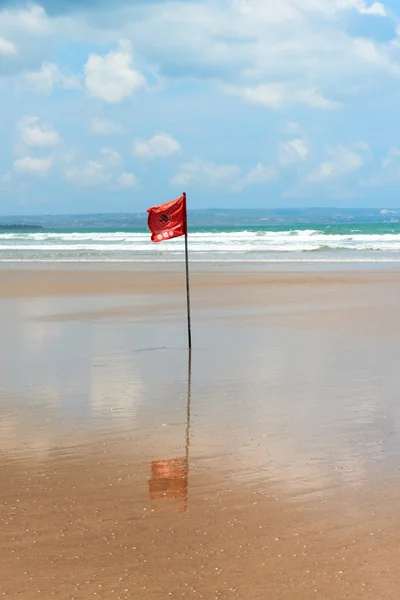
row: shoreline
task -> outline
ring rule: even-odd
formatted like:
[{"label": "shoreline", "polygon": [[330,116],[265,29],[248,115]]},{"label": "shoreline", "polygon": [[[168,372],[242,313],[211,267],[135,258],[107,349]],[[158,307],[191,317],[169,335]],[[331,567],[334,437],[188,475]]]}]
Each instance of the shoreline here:
[{"label": "shoreline", "polygon": [[[326,261],[295,261],[291,260],[275,262],[240,261],[225,261],[219,262],[190,260],[189,264],[190,272],[194,274],[201,273],[214,273],[263,274],[330,273],[367,273],[398,274],[400,270],[400,261]],[[64,273],[69,271],[91,273],[110,272],[143,273],[184,274],[185,265],[183,256],[182,260],[164,261],[123,261],[119,260],[111,261],[77,261],[73,260],[57,261],[37,260],[29,261],[0,261],[0,287],[4,277],[9,273],[54,272]]]},{"label": "shoreline", "polygon": [[[365,264],[388,265],[400,265],[400,259],[353,258],[355,259],[346,258],[328,259],[324,258],[318,259],[296,259],[292,258],[284,259],[218,259],[212,260],[191,258],[190,263],[198,265],[216,266],[227,265],[250,265],[303,264],[307,265],[320,264]],[[44,259],[0,259],[0,264],[43,264],[47,265],[70,264],[83,265],[98,264],[105,265],[109,264],[136,265],[144,264],[149,265],[166,265],[164,264],[176,265],[181,264],[184,260],[184,254],[181,258],[155,259],[71,259],[58,259],[54,260]]]},{"label": "shoreline", "polygon": [[[115,268],[104,268],[103,263],[98,268],[86,269],[77,264],[72,269],[70,265],[60,269],[53,264],[39,267],[35,269],[20,268],[10,269],[0,269],[0,298],[49,295],[63,296],[84,295],[131,295],[162,294],[179,295],[182,291],[181,286],[184,279],[184,265],[171,265],[166,269],[154,264],[152,269],[148,269],[147,264],[139,263],[133,268],[126,268],[120,264]],[[357,284],[395,284],[400,282],[400,270],[364,269],[331,269],[327,270],[315,269],[274,269],[266,270],[256,269],[250,270],[238,269],[236,264],[230,268],[224,269],[199,266],[191,269],[191,286],[194,292],[198,290],[206,293],[209,288],[216,287],[231,289],[236,287],[239,294],[243,285],[256,289],[282,284],[284,286],[298,286],[335,284],[349,284],[352,288]],[[135,277],[129,278],[125,276],[130,273]]]}]

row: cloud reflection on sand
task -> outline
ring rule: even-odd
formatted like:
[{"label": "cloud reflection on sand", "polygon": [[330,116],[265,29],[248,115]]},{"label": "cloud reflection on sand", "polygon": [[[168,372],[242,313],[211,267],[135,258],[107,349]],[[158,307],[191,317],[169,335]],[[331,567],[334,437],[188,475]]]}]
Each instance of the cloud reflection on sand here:
[{"label": "cloud reflection on sand", "polygon": [[144,390],[138,370],[135,366],[135,355],[115,354],[122,331],[105,327],[40,320],[35,317],[53,313],[60,308],[60,302],[50,298],[2,301],[4,325],[1,359],[3,365],[0,437],[0,447],[5,451],[18,454],[26,453],[38,460],[44,459],[67,437],[83,437],[108,422],[107,430],[118,427],[122,429],[129,427],[135,417],[136,405]]},{"label": "cloud reflection on sand", "polygon": [[[396,400],[396,355],[381,339],[368,346],[362,338],[342,330],[328,332],[314,327],[302,331],[241,325],[239,317],[236,327],[219,320],[217,311],[198,322],[196,329],[196,349],[193,355],[192,432],[190,467],[195,475],[210,469],[221,474],[221,486],[231,480],[257,483],[260,487],[272,480],[296,493],[306,493],[346,484],[359,485],[397,459],[396,442],[399,437],[399,413]],[[184,455],[186,419],[187,377],[186,354],[177,342],[164,349],[137,353],[140,348],[178,340],[182,327],[181,322],[130,323],[91,321],[34,321],[35,316],[60,311],[60,301],[47,299],[3,301],[4,330],[1,359],[4,366],[0,412],[0,448],[11,456],[25,455],[38,461],[48,458],[54,449],[75,445],[79,440],[87,442],[99,435],[124,436],[125,451],[143,460],[144,478],[155,465]],[[68,311],[76,301],[62,299],[62,307]]]}]

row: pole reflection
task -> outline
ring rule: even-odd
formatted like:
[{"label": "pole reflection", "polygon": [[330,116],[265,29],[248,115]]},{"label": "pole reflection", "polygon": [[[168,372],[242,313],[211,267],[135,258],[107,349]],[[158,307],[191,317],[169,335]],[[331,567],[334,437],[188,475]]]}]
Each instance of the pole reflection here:
[{"label": "pole reflection", "polygon": [[191,380],[192,362],[191,349],[188,352],[188,380],[186,414],[185,449],[185,456],[170,459],[153,461],[151,464],[151,475],[149,479],[149,497],[150,501],[155,501],[170,500],[176,503],[176,509],[180,512],[185,512],[188,508],[189,480],[190,429],[191,423]]}]

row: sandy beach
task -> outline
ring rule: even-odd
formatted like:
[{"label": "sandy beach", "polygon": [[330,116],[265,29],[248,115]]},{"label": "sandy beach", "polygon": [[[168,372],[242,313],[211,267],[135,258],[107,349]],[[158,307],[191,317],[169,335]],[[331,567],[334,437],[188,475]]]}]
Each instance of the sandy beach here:
[{"label": "sandy beach", "polygon": [[397,533],[400,522],[398,358],[400,271],[376,270],[317,271],[208,269],[197,264],[192,273],[193,349],[190,366],[186,346],[184,278],[179,268],[74,268],[70,264],[60,268],[4,268],[0,270],[1,367],[0,434],[0,596],[12,599],[55,598],[59,600],[188,598],[262,600],[350,599],[398,600],[400,544]]}]

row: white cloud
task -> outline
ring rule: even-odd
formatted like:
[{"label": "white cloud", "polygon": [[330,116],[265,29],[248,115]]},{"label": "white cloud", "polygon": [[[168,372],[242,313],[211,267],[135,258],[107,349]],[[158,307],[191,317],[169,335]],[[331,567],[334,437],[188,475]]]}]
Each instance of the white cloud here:
[{"label": "white cloud", "polygon": [[246,177],[248,184],[257,184],[269,181],[276,176],[276,171],[273,167],[259,163],[258,163],[255,168],[251,169]]},{"label": "white cloud", "polygon": [[288,122],[283,129],[283,133],[290,135],[297,135],[302,133],[302,129],[299,123],[292,121],[293,122]]},{"label": "white cloud", "polygon": [[233,186],[233,190],[239,192],[251,185],[257,185],[271,181],[277,177],[277,173],[275,168],[264,164],[260,162],[253,168],[243,177],[238,180]]},{"label": "white cloud", "polygon": [[280,164],[284,166],[292,164],[297,162],[301,162],[306,160],[309,154],[309,148],[307,143],[304,139],[300,138],[296,138],[282,143],[278,146],[278,160]]},{"label": "white cloud", "polygon": [[380,169],[363,179],[362,184],[363,186],[368,187],[378,186],[398,183],[400,180],[400,149],[396,147],[391,147],[381,161],[381,165]]},{"label": "white cloud", "polygon": [[355,56],[359,58],[361,63],[372,69],[382,72],[386,72],[395,77],[400,77],[400,64],[393,61],[389,49],[369,39],[355,39],[353,42],[353,49]]},{"label": "white cloud", "polygon": [[137,179],[135,175],[131,173],[122,173],[117,179],[117,183],[123,188],[132,188],[136,186],[137,184]]},{"label": "white cloud", "polygon": [[[235,0],[200,2],[179,1],[158,3],[156,10],[151,3],[141,10],[141,18],[128,20],[129,10],[125,12],[126,25],[122,34],[134,40],[137,51],[151,63],[156,65],[161,75],[187,78],[208,79],[229,93],[233,93],[247,102],[279,109],[296,105],[305,105],[312,108],[327,109],[337,108],[336,96],[342,103],[347,94],[354,94],[355,89],[362,90],[362,84],[371,86],[371,73],[377,70],[384,76],[393,75],[382,62],[378,65],[366,64],[354,44],[356,38],[348,24],[348,12],[353,11],[366,15],[370,14],[385,15],[383,3],[357,0],[274,0],[272,4],[263,0]],[[377,51],[394,66],[400,62],[392,42],[376,42]],[[374,78],[372,85],[377,88],[381,83]],[[364,36],[373,40],[371,33]],[[168,26],[168,36],[164,35]]]},{"label": "white cloud", "polygon": [[171,180],[171,185],[184,187],[185,186],[228,187],[230,187],[234,181],[240,176],[240,170],[237,166],[229,165],[221,165],[210,162],[194,161],[195,162],[181,164],[177,174]]},{"label": "white cloud", "polygon": [[159,132],[148,140],[138,140],[134,142],[133,152],[136,157],[144,159],[152,159],[158,157],[167,157],[171,155],[178,154],[181,150],[179,142],[171,135],[163,132]]},{"label": "white cloud", "polygon": [[23,173],[28,174],[39,176],[43,176],[47,175],[53,164],[53,157],[42,158],[38,158],[29,156],[25,156],[16,160],[13,165],[13,168],[15,172],[23,174]]},{"label": "white cloud", "polygon": [[360,153],[365,147],[364,144],[362,149],[360,146],[360,152],[357,152],[351,149],[343,147],[337,147],[328,150],[329,160],[322,163],[315,169],[311,173],[306,180],[310,183],[322,183],[334,181],[359,170],[364,166],[365,162],[364,156]]},{"label": "white cloud", "polygon": [[[283,108],[295,105],[305,105],[313,108],[328,109],[337,107],[336,96],[343,103],[347,95],[362,91],[365,85],[378,88],[381,84],[378,77],[370,78],[380,73],[385,77],[396,76],[399,60],[398,51],[392,41],[374,43],[374,36],[367,31],[363,36],[375,45],[379,60],[367,60],[370,51],[355,44],[356,37],[348,25],[348,13],[352,11],[364,15],[387,16],[395,21],[391,11],[386,11],[384,3],[370,0],[274,0],[273,6],[264,0],[235,0],[196,2],[176,1],[161,2],[109,4],[109,10],[73,12],[73,18],[49,15],[38,7],[23,11],[1,11],[0,35],[10,36],[17,26],[34,31],[43,30],[64,42],[67,38],[80,42],[108,45],[120,37],[133,40],[138,54],[146,65],[150,65],[156,77],[207,79],[244,100],[267,107]],[[135,90],[146,85],[144,76],[133,63],[130,49],[123,45],[105,55],[94,53],[89,56],[85,69],[86,89],[90,94],[107,102],[119,102],[131,96]],[[271,85],[284,86],[281,90],[272,89]],[[20,47],[20,40],[13,37]]]},{"label": "white cloud", "polygon": [[366,14],[381,16],[385,17],[386,15],[387,17],[387,12],[384,5],[380,2],[375,2],[369,7],[366,6],[365,2],[358,2],[357,4],[357,8],[361,13]]},{"label": "white cloud", "polygon": [[1,13],[0,26],[2,30],[15,31],[21,31],[33,35],[38,35],[49,34],[51,31],[51,23],[44,9],[37,4],[30,4],[25,9],[3,10]]},{"label": "white cloud", "polygon": [[[284,20],[290,20],[297,21],[299,18],[299,10],[302,10],[305,14],[312,15],[336,16],[343,11],[354,9],[363,14],[367,14],[383,16],[387,15],[384,5],[380,2],[374,2],[369,6],[370,2],[363,0],[275,0],[278,11],[278,20],[275,16],[276,21],[280,23]],[[259,17],[264,16],[264,20],[274,23],[274,15],[269,16],[269,6],[259,0],[238,0],[238,4],[243,15],[254,13],[254,17]]]},{"label": "white cloud", "polygon": [[53,129],[49,126],[41,125],[37,116],[25,116],[17,123],[17,127],[20,137],[22,143],[31,147],[53,147],[59,145],[62,140],[58,132]]},{"label": "white cloud", "polygon": [[177,174],[171,180],[171,185],[184,187],[191,186],[219,187],[228,189],[234,192],[239,192],[251,185],[257,185],[268,182],[276,178],[277,172],[275,168],[260,162],[246,174],[242,175],[241,170],[238,166],[230,165],[216,164],[212,162],[196,160],[190,163],[181,164]]},{"label": "white cloud", "polygon": [[[77,166],[68,166],[64,173],[65,179],[83,187],[95,187],[106,186],[110,188],[117,187],[132,187],[136,182],[132,173],[121,173],[122,159],[119,153],[114,148],[103,148],[100,152],[98,158],[88,160]],[[76,162],[76,156],[67,157],[67,163]]]},{"label": "white cloud", "polygon": [[339,7],[342,7],[343,9],[350,8],[355,8],[358,12],[362,14],[380,16],[384,17],[388,15],[384,5],[380,2],[373,2],[369,7],[364,0],[339,0]]},{"label": "white cloud", "polygon": [[281,83],[272,83],[268,84],[261,84],[257,86],[243,86],[225,85],[221,87],[222,91],[228,94],[236,96],[248,103],[272,109],[280,109],[300,104],[319,109],[326,110],[331,110],[339,107],[338,103],[326,98],[313,88],[308,89],[296,88],[292,85]]},{"label": "white cloud", "polygon": [[111,148],[104,148],[100,151],[100,155],[104,164],[108,166],[114,167],[119,165],[122,163],[122,159],[120,155],[115,149]]},{"label": "white cloud", "polygon": [[310,107],[319,109],[324,110],[331,110],[339,108],[339,103],[326,98],[314,88],[310,88],[308,89],[299,89],[294,91],[294,103],[302,104]]},{"label": "white cloud", "polygon": [[84,187],[96,187],[108,183],[112,177],[103,164],[96,160],[88,160],[83,166],[67,170],[65,174],[66,179]]},{"label": "white cloud", "polygon": [[249,103],[275,109],[280,108],[284,105],[285,88],[287,87],[282,84],[262,84],[255,87],[248,87],[228,85],[222,87],[222,91],[228,94],[236,96]]},{"label": "white cloud", "polygon": [[91,95],[109,103],[119,103],[128,98],[138,89],[143,87],[147,84],[145,78],[139,71],[134,69],[132,65],[133,61],[131,53],[126,44],[121,43],[118,49],[110,52],[103,56],[96,54],[90,54],[84,69],[85,73],[85,85],[87,90]]},{"label": "white cloud", "polygon": [[0,37],[0,56],[3,56],[14,57],[18,54],[18,50],[17,45],[13,42],[12,42],[1,36]]},{"label": "white cloud", "polygon": [[73,75],[68,75],[60,71],[60,70],[57,64],[47,62],[42,64],[40,70],[36,72],[31,72],[26,74],[26,80],[28,83],[30,88],[36,92],[50,94],[56,86],[68,90],[80,89],[81,85],[78,78]]},{"label": "white cloud", "polygon": [[90,129],[94,134],[99,135],[116,135],[122,133],[122,129],[121,125],[110,120],[105,119],[95,118],[90,123]]},{"label": "white cloud", "polygon": [[382,162],[382,166],[384,169],[393,165],[394,164],[398,163],[400,159],[400,151],[397,147],[393,147],[391,148],[390,148],[386,155],[383,159]]}]

